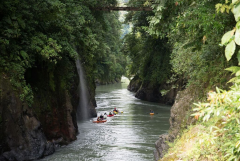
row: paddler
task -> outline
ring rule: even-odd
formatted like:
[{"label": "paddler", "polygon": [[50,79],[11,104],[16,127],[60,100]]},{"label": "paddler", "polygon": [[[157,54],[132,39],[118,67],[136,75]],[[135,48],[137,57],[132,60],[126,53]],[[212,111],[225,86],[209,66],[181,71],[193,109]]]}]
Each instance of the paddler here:
[{"label": "paddler", "polygon": [[118,109],[117,111],[116,106],[113,111],[114,112],[118,112]]},{"label": "paddler", "polygon": [[104,119],[104,118],[102,114],[100,116],[101,121],[102,120]]},{"label": "paddler", "polygon": [[104,113],[104,117],[103,115],[104,119],[107,119],[107,113]]},{"label": "paddler", "polygon": [[103,120],[99,117],[98,116],[97,121],[101,121]]}]

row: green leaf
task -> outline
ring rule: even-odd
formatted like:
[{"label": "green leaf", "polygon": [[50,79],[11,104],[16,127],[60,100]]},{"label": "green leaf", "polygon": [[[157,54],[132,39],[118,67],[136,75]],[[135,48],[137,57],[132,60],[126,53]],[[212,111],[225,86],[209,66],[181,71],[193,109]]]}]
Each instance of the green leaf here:
[{"label": "green leaf", "polygon": [[20,26],[24,29],[25,29],[26,25],[24,21],[23,20],[19,18],[20,19],[17,19]]},{"label": "green leaf", "polygon": [[239,66],[240,64],[240,49],[237,54],[238,64]]},{"label": "green leaf", "polygon": [[238,23],[236,26],[235,40],[235,41],[237,45],[240,45],[240,29],[238,27]]},{"label": "green leaf", "polygon": [[240,70],[236,72],[236,76],[239,76],[240,74]]},{"label": "green leaf", "polygon": [[20,53],[23,58],[24,59],[28,59],[29,58],[27,53],[25,51],[21,50]]},{"label": "green leaf", "polygon": [[237,23],[240,19],[240,5],[234,5],[233,10],[232,8],[232,13],[233,13],[236,21]]},{"label": "green leaf", "polygon": [[[238,118],[235,118],[238,124],[240,124],[240,122]],[[240,145],[240,140],[239,143]]]},{"label": "green leaf", "polygon": [[238,23],[237,21],[236,28],[236,29],[240,29],[240,20]]},{"label": "green leaf", "polygon": [[236,76],[238,77],[235,77],[229,80],[228,83],[232,82],[239,83],[240,79],[240,76]]},{"label": "green leaf", "polygon": [[232,57],[233,53],[234,54],[236,47],[236,45],[234,41],[232,41],[226,46],[225,51],[225,55],[227,59],[228,62]]},{"label": "green leaf", "polygon": [[225,70],[230,71],[234,74],[235,73],[240,70],[240,67],[236,66],[232,66],[230,67],[225,69]]},{"label": "green leaf", "polygon": [[232,0],[232,2],[233,4],[239,0]]},{"label": "green leaf", "polygon": [[11,26],[12,22],[9,16],[5,18],[5,21],[9,24],[10,24]]},{"label": "green leaf", "polygon": [[[235,83],[240,83],[240,76],[237,77],[236,76],[234,81],[231,81]],[[229,82],[230,82],[230,81],[229,80]]]},{"label": "green leaf", "polygon": [[232,37],[233,35],[233,31],[231,31],[233,30],[229,31],[223,35],[222,39],[221,40],[221,44],[223,45],[228,43]]}]

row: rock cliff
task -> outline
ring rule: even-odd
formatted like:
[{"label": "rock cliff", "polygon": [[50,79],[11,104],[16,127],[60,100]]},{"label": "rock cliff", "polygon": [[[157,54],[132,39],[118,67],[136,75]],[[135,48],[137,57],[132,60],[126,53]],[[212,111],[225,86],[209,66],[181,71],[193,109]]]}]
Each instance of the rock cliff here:
[{"label": "rock cliff", "polygon": [[193,102],[197,100],[199,95],[199,94],[193,86],[191,86],[186,89],[182,91],[179,91],[176,97],[174,104],[171,109],[171,113],[169,121],[170,121],[170,126],[169,133],[167,134],[160,135],[158,140],[155,142],[155,146],[154,155],[156,161],[163,157],[163,156],[167,151],[169,147],[168,148],[167,142],[173,142],[173,141],[181,132],[181,130],[186,129],[189,124],[193,124],[195,120],[193,117],[190,117],[191,113],[190,114],[190,109],[192,109]]},{"label": "rock cliff", "polygon": [[0,152],[3,154],[0,156],[0,160],[31,160],[39,158],[54,153],[54,147],[53,143],[48,141],[43,133],[41,124],[34,114],[32,108],[28,107],[25,103],[20,100],[19,95],[19,91],[13,90],[13,89],[8,78],[0,77],[0,88],[1,93],[0,106],[0,115],[1,119],[0,126]]},{"label": "rock cliff", "polygon": [[[60,62],[52,69],[46,69],[41,65],[27,70],[25,74],[26,83],[32,86],[34,99],[30,108],[26,103],[20,99],[20,94],[23,89],[14,87],[11,83],[11,78],[1,72],[0,75],[0,161],[9,160],[13,161],[30,160],[35,160],[54,153],[55,149],[55,144],[67,144],[76,139],[76,135],[78,134],[78,130],[76,114],[78,104],[80,99],[77,90],[79,82],[77,73],[74,61],[65,61]],[[95,85],[94,81],[88,81],[90,100],[90,116],[96,116],[95,106],[96,108],[95,93]],[[70,64],[63,64],[67,62]]]},{"label": "rock cliff", "polygon": [[[184,81],[180,79],[179,80],[175,82],[170,84],[164,83],[160,84],[156,84],[154,85],[148,82],[143,82],[138,78],[140,77],[135,76],[130,82],[128,89],[129,91],[136,92],[135,97],[146,101],[163,103],[164,104],[173,105],[176,96],[179,90],[182,90],[184,87]],[[171,87],[176,86],[173,88]]]}]

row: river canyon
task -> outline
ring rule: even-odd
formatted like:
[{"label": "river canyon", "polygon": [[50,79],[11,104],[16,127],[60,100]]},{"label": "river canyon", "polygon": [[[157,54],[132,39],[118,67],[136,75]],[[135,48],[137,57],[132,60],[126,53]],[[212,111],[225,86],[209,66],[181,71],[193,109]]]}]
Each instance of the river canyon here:
[{"label": "river canyon", "polygon": [[[85,121],[78,122],[79,134],[77,140],[66,146],[57,148],[54,154],[42,159],[42,161],[71,161],[76,160],[83,161],[92,161],[96,160],[101,161],[107,160],[130,161],[145,161],[154,160],[153,152],[155,148],[154,145],[160,134],[166,133],[169,128],[170,106],[140,100],[134,97],[134,93],[128,91],[127,86],[129,82],[127,78],[123,78],[121,83],[114,83],[116,84],[98,86],[96,90],[96,96],[97,106],[96,110],[99,116],[102,113],[112,111],[115,107],[124,113],[108,118],[106,123],[96,124],[92,123],[92,120],[97,118],[89,119]],[[149,114],[149,109],[155,110],[155,115],[151,116]]]}]

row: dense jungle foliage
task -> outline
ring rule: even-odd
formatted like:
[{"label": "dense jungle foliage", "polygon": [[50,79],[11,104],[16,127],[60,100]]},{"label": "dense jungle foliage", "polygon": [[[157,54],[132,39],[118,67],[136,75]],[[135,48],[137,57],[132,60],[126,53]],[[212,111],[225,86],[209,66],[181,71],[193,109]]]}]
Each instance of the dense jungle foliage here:
[{"label": "dense jungle foliage", "polygon": [[[128,65],[127,70],[128,68],[127,74],[129,78],[133,76],[139,77],[142,82],[150,84],[153,86],[165,82],[170,78],[171,72],[171,68],[169,63],[170,57],[169,45],[167,44],[168,38],[157,38],[148,34],[144,29],[144,26],[146,29],[149,25],[148,17],[153,16],[153,12],[148,12],[144,11],[138,12],[131,11],[126,15],[125,23],[131,23],[133,26],[132,31],[124,37],[124,46],[123,53],[126,54],[131,61]],[[138,6],[140,7],[144,5],[144,1],[129,1],[128,6]]]},{"label": "dense jungle foliage", "polygon": [[[200,1],[190,0],[156,0],[154,1],[146,1],[140,5],[151,6],[154,11],[143,17],[143,13],[132,12],[128,14],[128,22],[132,22],[134,25],[132,32],[125,37],[125,45],[128,50],[125,53],[133,60],[128,72],[129,75],[139,75],[142,81],[148,80],[152,82],[160,83],[163,75],[168,75],[163,81],[173,81],[177,79],[182,78],[187,81],[188,85],[194,85],[196,90],[202,98],[206,97],[206,92],[211,89],[217,92],[209,91],[206,103],[197,103],[191,112],[196,111],[193,115],[198,122],[182,132],[173,144],[169,143],[170,147],[168,152],[161,160],[165,161],[174,160],[223,160],[236,161],[240,159],[239,100],[240,67],[238,66],[240,61],[240,0],[227,1],[221,0],[217,1],[211,0],[204,0]],[[155,71],[147,70],[147,73],[143,70],[151,67],[152,63],[156,63]],[[153,42],[157,42],[155,48],[149,47],[149,41],[149,37]],[[168,57],[156,47],[165,47]],[[148,59],[152,55],[151,50],[155,53],[159,52],[158,57],[154,56],[154,59]],[[130,0],[129,4],[140,4],[135,0]],[[229,90],[222,90],[217,87],[225,88],[232,85]],[[162,58],[165,62],[170,62],[170,64],[163,65]],[[231,76],[230,70],[235,76]],[[228,81],[232,83],[227,84]],[[170,71],[171,77],[169,75]]]},{"label": "dense jungle foliage", "polygon": [[[189,128],[183,133],[182,137],[177,139],[168,153],[162,160],[177,160],[180,158],[184,158],[187,160],[221,160],[236,161],[240,159],[240,138],[239,123],[240,125],[239,116],[239,107],[240,103],[239,86],[240,79],[239,74],[239,66],[233,66],[225,69],[232,72],[236,76],[229,81],[234,83],[234,84],[229,91],[223,90],[216,88],[216,92],[212,91],[208,92],[208,97],[206,103],[199,103],[195,104],[194,112],[193,116],[198,120],[197,124]],[[225,54],[227,61],[234,59],[236,54],[238,61],[238,65],[240,64],[240,52],[239,48],[240,44],[240,0],[234,0],[231,2],[227,1],[224,3],[220,3],[216,4],[216,11],[219,13],[233,13],[232,18],[236,19],[232,29],[224,34],[221,39],[221,45],[225,46]],[[184,151],[180,155],[178,151]]]},{"label": "dense jungle foliage", "polygon": [[[95,81],[93,80],[111,81],[118,79],[124,74],[126,64],[125,57],[121,53],[120,34],[121,25],[119,21],[117,12],[105,13],[101,11],[95,11],[93,7],[100,6],[112,6],[117,5],[117,0],[94,0],[86,1],[82,0],[76,1],[72,0],[26,1],[11,0],[9,1],[3,1],[0,5],[0,70],[3,75],[9,78],[16,89],[22,89],[21,99],[26,101],[30,106],[33,101],[33,90],[38,91],[31,86],[30,82],[35,81],[34,71],[44,70],[48,73],[44,79],[47,80],[47,85],[51,90],[55,90],[55,75],[52,73],[57,73],[61,75],[62,80],[66,80],[61,85],[62,88],[69,89],[74,74],[76,74],[74,64],[75,60],[79,57],[84,67],[88,80]],[[63,68],[57,68],[58,65],[67,67],[62,71]]]},{"label": "dense jungle foliage", "polygon": [[[179,79],[182,79],[186,81],[188,85],[194,85],[204,93],[204,91],[215,88],[215,86],[225,87],[226,83],[229,78],[229,73],[223,70],[227,67],[238,63],[236,57],[228,62],[227,63],[224,53],[224,48],[219,46],[222,35],[227,31],[232,29],[235,23],[231,13],[218,14],[215,9],[216,1],[210,0],[197,1],[191,0],[183,0],[177,1],[173,0],[165,1],[167,0],[144,1],[140,2],[136,0],[129,0],[129,6],[137,5],[144,6],[150,6],[153,8],[153,12],[130,12],[127,16],[126,21],[134,24],[134,26],[131,33],[126,36],[124,43],[126,51],[124,53],[130,57],[132,62],[128,67],[128,76],[139,75],[142,81],[149,81],[154,83],[173,82]],[[224,0],[220,1],[221,2],[226,2]]]}]

